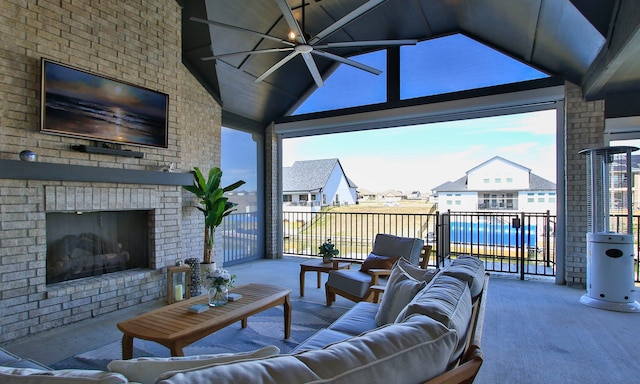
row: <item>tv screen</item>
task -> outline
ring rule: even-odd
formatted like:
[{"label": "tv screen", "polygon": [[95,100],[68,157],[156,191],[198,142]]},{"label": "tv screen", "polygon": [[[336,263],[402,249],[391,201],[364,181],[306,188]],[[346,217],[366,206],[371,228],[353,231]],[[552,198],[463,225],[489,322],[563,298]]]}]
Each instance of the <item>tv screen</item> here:
[{"label": "tv screen", "polygon": [[163,148],[168,148],[168,95],[166,94],[101,76],[42,58],[41,118],[40,132],[114,143]]}]

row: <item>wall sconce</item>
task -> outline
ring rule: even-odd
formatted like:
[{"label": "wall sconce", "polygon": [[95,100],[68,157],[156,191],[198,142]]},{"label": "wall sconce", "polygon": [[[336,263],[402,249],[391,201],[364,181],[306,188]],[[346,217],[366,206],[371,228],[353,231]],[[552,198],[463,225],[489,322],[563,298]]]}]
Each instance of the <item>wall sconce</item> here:
[{"label": "wall sconce", "polygon": [[167,266],[167,302],[170,304],[187,299],[191,297],[190,283],[191,279],[191,268],[187,265]]}]

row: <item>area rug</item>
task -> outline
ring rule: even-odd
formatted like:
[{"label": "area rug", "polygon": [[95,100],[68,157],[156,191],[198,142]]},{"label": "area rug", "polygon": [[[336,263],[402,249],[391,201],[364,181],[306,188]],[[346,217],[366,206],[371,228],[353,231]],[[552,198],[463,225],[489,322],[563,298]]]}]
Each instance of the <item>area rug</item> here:
[{"label": "area rug", "polygon": [[[274,307],[253,316],[249,317],[247,328],[242,329],[239,322],[214,333],[184,348],[185,355],[211,354],[217,353],[250,351],[269,345],[274,345],[280,348],[281,353],[288,353],[318,330],[327,326],[349,309],[334,305],[330,307],[321,304],[297,300],[292,300],[292,315],[291,338],[284,340],[283,306]],[[116,359],[121,359],[122,353],[121,342],[117,341],[87,352],[82,353],[50,365],[54,369],[94,369],[105,370],[109,362]],[[169,349],[157,343],[144,340],[134,339],[134,357],[150,356],[157,357],[170,357]]]}]

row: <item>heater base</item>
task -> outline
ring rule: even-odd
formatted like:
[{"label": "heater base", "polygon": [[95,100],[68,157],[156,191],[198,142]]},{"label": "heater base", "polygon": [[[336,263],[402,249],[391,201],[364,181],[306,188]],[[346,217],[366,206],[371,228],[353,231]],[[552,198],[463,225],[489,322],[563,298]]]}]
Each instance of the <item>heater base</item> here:
[{"label": "heater base", "polygon": [[615,311],[622,312],[627,312],[640,313],[640,305],[637,301],[629,302],[614,302],[595,299],[590,297],[587,293],[580,298],[580,303],[589,306],[605,310]]}]

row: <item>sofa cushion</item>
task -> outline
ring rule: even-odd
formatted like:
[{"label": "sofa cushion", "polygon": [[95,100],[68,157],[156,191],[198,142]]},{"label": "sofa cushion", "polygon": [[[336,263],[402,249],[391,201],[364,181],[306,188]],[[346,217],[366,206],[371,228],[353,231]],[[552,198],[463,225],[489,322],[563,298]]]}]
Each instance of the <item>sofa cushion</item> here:
[{"label": "sofa cushion", "polygon": [[424,244],[423,240],[418,238],[402,237],[386,234],[377,234],[375,239],[373,248],[371,252],[377,255],[391,257],[405,257],[413,264],[418,265],[421,251]]},{"label": "sofa cushion", "polygon": [[401,266],[395,265],[392,271],[382,297],[381,303],[376,314],[375,319],[376,325],[379,326],[394,322],[400,312],[413,298],[418,291],[425,287],[426,283],[412,278]]},{"label": "sofa cushion", "polygon": [[478,297],[482,291],[484,283],[485,273],[484,263],[479,258],[471,256],[460,256],[456,259],[449,266],[443,270],[443,273],[457,278],[466,281],[469,285],[472,298]]},{"label": "sofa cushion", "polygon": [[181,357],[159,358],[161,357],[143,357],[127,360],[113,360],[108,365],[108,369],[112,372],[117,372],[126,376],[129,380],[145,384],[150,383],[155,383],[157,377],[166,372],[206,366],[217,363],[226,363],[234,361],[271,356],[281,353],[277,346],[268,346],[251,352],[235,353],[226,353],[210,355],[200,355]]},{"label": "sofa cushion", "polygon": [[126,377],[118,373],[105,372],[96,370],[66,369],[64,370],[44,370],[28,368],[22,368],[0,367],[0,383],[7,384],[36,384],[57,383],[61,384],[65,383],[74,384],[117,384],[129,382]]},{"label": "sofa cushion", "polygon": [[372,269],[391,269],[397,261],[399,257],[380,256],[373,253],[370,253],[365,260],[360,269],[361,272],[367,272]]},{"label": "sofa cushion", "polygon": [[425,315],[441,323],[448,328],[456,330],[459,338],[459,342],[453,357],[452,361],[458,358],[461,354],[464,348],[465,339],[469,326],[472,314],[472,305],[470,292],[467,283],[454,277],[440,274],[434,278],[430,284],[417,294],[413,299],[401,312],[396,320],[398,322],[404,321],[408,317],[415,314]]},{"label": "sofa cushion", "polygon": [[370,274],[356,270],[332,270],[328,276],[327,285],[337,288],[348,293],[362,298],[366,295],[371,285],[372,278]]},{"label": "sofa cushion", "polygon": [[428,380],[444,372],[457,343],[457,334],[440,323],[425,316],[414,316],[401,323],[387,325],[347,340],[330,345],[323,349],[304,352],[294,355],[298,359],[313,370],[322,380],[317,382],[348,383],[416,383]]},{"label": "sofa cushion", "polygon": [[346,333],[344,333],[330,329],[321,329],[315,333],[296,347],[291,353],[296,353],[309,350],[321,349],[325,347],[330,344],[345,340],[354,336]]},{"label": "sofa cushion", "polygon": [[328,328],[335,331],[355,336],[373,329],[377,327],[375,319],[380,304],[368,302],[358,302],[349,310],[331,324]]},{"label": "sofa cushion", "polygon": [[204,383],[227,384],[250,383],[275,384],[280,383],[305,383],[320,379],[321,378],[302,362],[292,355],[280,355],[261,359],[247,360],[229,363],[215,364],[207,367],[163,373],[158,379],[157,384],[163,384],[178,383],[183,384]]}]

